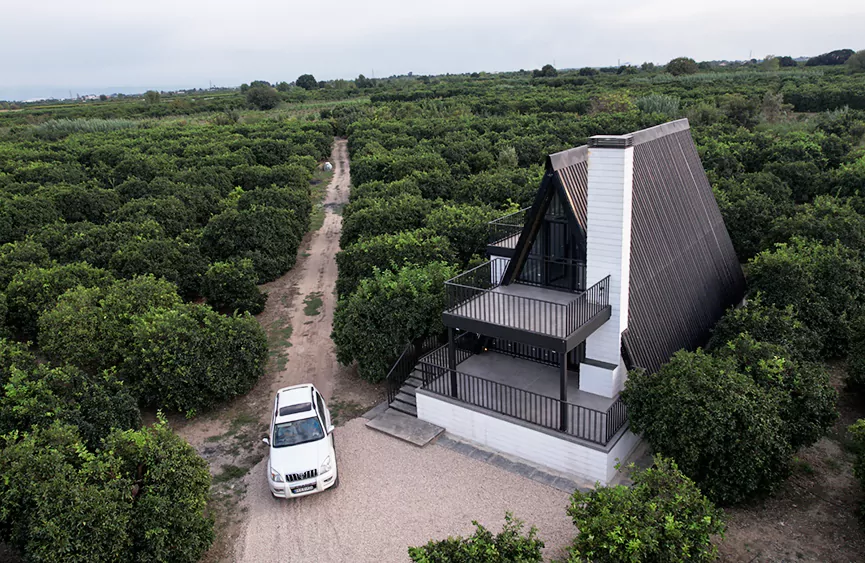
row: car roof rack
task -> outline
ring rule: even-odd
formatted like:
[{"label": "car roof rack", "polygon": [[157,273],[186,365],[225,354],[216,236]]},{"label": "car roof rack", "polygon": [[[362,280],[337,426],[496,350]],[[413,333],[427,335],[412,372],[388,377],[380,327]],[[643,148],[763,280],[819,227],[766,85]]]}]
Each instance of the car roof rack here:
[{"label": "car roof rack", "polygon": [[279,416],[285,416],[298,413],[310,411],[312,410],[312,403],[299,403],[280,407],[278,412]]}]

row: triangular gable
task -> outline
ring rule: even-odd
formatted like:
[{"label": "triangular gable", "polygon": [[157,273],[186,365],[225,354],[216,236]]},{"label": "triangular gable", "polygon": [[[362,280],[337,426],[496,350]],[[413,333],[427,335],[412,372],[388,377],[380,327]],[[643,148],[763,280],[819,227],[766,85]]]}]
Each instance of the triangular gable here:
[{"label": "triangular gable", "polygon": [[537,238],[554,195],[558,196],[563,205],[571,232],[576,234],[579,246],[580,260],[585,260],[587,161],[588,153],[586,145],[547,156],[546,171],[532,206],[526,216],[526,221],[510,262],[502,280],[502,285],[508,285],[518,278]]}]

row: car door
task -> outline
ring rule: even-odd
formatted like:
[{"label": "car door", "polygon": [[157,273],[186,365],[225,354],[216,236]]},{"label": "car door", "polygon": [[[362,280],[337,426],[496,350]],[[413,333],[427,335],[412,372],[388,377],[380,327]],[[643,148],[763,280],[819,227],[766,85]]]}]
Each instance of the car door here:
[{"label": "car door", "polygon": [[323,418],[323,428],[327,431],[331,424],[331,419],[330,414],[320,394],[316,390],[316,399],[318,410]]},{"label": "car door", "polygon": [[278,412],[278,408],[279,394],[277,395],[274,402],[274,406],[270,424],[269,439],[272,447],[272,442],[274,438],[274,434],[275,422]]}]

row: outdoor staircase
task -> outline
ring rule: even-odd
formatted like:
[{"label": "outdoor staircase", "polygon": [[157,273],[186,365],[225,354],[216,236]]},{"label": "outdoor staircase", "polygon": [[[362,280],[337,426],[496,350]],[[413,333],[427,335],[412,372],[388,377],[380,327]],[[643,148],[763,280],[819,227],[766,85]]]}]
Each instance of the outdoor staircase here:
[{"label": "outdoor staircase", "polygon": [[389,403],[389,407],[395,410],[413,417],[417,417],[416,391],[422,384],[419,371],[415,370],[411,374],[401,387],[393,400]]}]

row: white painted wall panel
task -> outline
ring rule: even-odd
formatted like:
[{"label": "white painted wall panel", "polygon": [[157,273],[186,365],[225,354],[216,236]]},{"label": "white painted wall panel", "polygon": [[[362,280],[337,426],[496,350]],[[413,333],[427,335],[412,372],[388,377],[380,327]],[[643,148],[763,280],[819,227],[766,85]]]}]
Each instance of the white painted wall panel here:
[{"label": "white painted wall panel", "polygon": [[625,459],[639,442],[639,438],[628,430],[608,454],[604,452],[486,414],[441,399],[431,394],[422,391],[417,394],[418,418],[442,427],[454,435],[512,456],[562,472],[579,476],[592,482],[599,481],[603,484],[608,483],[615,475],[616,458]]},{"label": "white painted wall panel", "polygon": [[[610,275],[609,296],[612,317],[586,340],[586,354],[588,358],[621,366],[621,334],[627,327],[628,297],[628,284],[630,273],[630,253],[633,171],[633,147],[622,149],[590,148],[588,162],[587,215],[587,285],[591,285]],[[611,397],[620,391],[623,381],[620,368],[615,371],[594,369],[587,369],[588,373],[581,377],[581,389]]]}]

